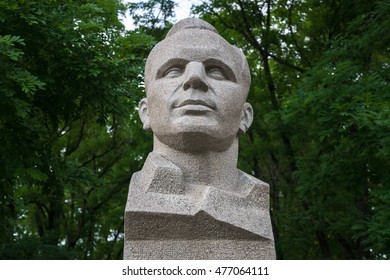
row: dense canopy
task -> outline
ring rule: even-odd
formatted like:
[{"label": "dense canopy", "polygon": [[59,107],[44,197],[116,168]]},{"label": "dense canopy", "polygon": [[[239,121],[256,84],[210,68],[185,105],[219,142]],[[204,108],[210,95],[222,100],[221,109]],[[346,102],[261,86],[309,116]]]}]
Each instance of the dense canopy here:
[{"label": "dense canopy", "polygon": [[[121,259],[123,251],[123,216],[129,181],[133,173],[140,169],[146,156],[152,149],[151,134],[143,131],[137,113],[138,102],[143,96],[143,69],[146,56],[155,43],[162,39],[175,20],[174,9],[179,1],[152,0],[126,4],[118,0],[48,1],[0,0],[0,259]],[[275,0],[253,1],[208,0],[192,8],[192,16],[201,17],[216,27],[223,37],[243,50],[251,67],[252,83],[249,98],[255,112],[254,125],[241,137],[239,168],[269,183],[271,188],[271,212],[278,259],[388,259],[390,255],[390,94],[389,86],[390,68],[390,2],[380,0]],[[134,29],[127,32],[119,19],[126,11],[134,19]]]}]

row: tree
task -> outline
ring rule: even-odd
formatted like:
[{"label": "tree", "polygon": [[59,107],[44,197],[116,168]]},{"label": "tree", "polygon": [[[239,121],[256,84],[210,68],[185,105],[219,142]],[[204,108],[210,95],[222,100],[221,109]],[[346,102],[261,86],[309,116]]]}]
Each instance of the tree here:
[{"label": "tree", "polygon": [[298,169],[294,174],[297,182],[295,207],[301,211],[294,223],[302,228],[307,236],[317,236],[318,245],[307,244],[311,251],[306,253],[309,258],[316,254],[329,258],[357,259],[368,258],[387,258],[389,251],[390,233],[385,221],[390,219],[389,203],[385,201],[390,192],[390,177],[386,171],[389,167],[389,136],[390,128],[389,113],[390,97],[388,89],[389,70],[387,65],[389,61],[387,46],[389,27],[388,17],[390,5],[382,2],[368,4],[363,3],[355,9],[358,14],[346,23],[344,31],[332,40],[331,45],[304,78],[295,95],[288,98],[285,111],[286,123],[295,128],[292,134],[293,141],[296,145]]},{"label": "tree", "polygon": [[389,218],[390,211],[386,202],[389,193],[388,166],[388,110],[389,106],[388,85],[388,21],[389,5],[379,1],[270,1],[236,1],[216,0],[194,7],[193,11],[214,25],[226,39],[244,50],[252,70],[252,88],[249,97],[255,111],[254,126],[241,141],[240,167],[271,184],[271,207],[278,258],[299,259],[338,259],[385,258],[389,255],[389,231],[383,222]]},{"label": "tree", "polygon": [[175,16],[174,9],[177,5],[175,1],[169,0],[150,0],[148,1],[141,1],[128,3],[127,7],[134,22],[137,27],[145,27],[150,30],[155,30],[170,25]]},{"label": "tree", "polygon": [[[390,192],[389,163],[390,131],[388,78],[389,74],[389,5],[386,1],[294,0],[276,0],[248,1],[213,0],[194,7],[193,12],[213,24],[228,41],[243,49],[252,71],[252,85],[249,99],[255,110],[254,126],[240,139],[239,168],[270,183],[272,216],[278,259],[387,259],[390,253],[389,206]],[[144,158],[152,147],[150,135],[143,133],[135,109],[143,93],[142,78],[144,59],[154,43],[163,38],[173,19],[174,1],[144,1],[128,6],[137,25],[137,30],[125,32],[117,17],[127,9],[118,1],[89,0],[83,1],[19,1],[0,0],[0,217],[0,258],[37,259],[64,258],[121,259],[123,244],[123,213],[130,175],[142,167]]]},{"label": "tree", "polygon": [[135,109],[143,91],[139,85],[145,54],[154,42],[152,38],[139,32],[125,32],[117,14],[126,10],[119,1],[0,1],[0,11],[0,79],[2,86],[0,90],[0,211],[2,219],[0,234],[0,258],[36,259],[41,258],[121,258],[123,243],[123,214],[128,182],[133,171],[139,169],[146,149],[140,144],[148,141],[138,132],[141,128],[135,115]]}]

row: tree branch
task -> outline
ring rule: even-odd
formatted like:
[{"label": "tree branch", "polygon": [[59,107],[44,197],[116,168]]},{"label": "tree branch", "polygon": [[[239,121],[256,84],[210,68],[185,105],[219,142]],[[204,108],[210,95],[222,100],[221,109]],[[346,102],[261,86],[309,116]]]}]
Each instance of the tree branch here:
[{"label": "tree branch", "polygon": [[296,39],[294,31],[293,33],[292,22],[292,11],[295,3],[294,2],[296,1],[292,1],[292,2],[288,9],[288,25],[290,34],[293,42],[296,47],[297,50],[302,59],[306,62],[307,65],[311,68],[312,66],[310,62],[305,55],[304,55],[302,50],[298,44],[297,40]]}]

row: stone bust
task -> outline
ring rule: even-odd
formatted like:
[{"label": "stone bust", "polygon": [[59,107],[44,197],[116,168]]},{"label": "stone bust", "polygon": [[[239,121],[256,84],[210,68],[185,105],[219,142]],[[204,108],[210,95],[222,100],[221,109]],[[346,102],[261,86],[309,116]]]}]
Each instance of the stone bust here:
[{"label": "stone bust", "polygon": [[[144,129],[153,132],[153,152],[149,154],[141,171],[134,174],[131,180],[125,218],[125,258],[136,259],[175,259],[274,258],[273,236],[268,209],[268,185],[261,181],[237,169],[238,147],[238,137],[247,131],[253,121],[253,108],[246,101],[250,86],[250,73],[246,58],[241,50],[231,45],[219,35],[216,29],[206,22],[199,19],[185,19],[175,24],[164,39],[154,47],[147,59],[145,69],[145,82],[146,98],[142,99],[139,105],[139,113]],[[262,253],[247,253],[251,241],[252,247],[258,246]],[[217,247],[207,254],[200,247],[213,248],[204,240],[208,240]],[[177,251],[178,243],[186,241],[186,251]],[[220,250],[214,240],[221,240],[227,249]],[[249,243],[231,242],[225,240],[245,240]],[[242,253],[234,253],[241,248]]]},{"label": "stone bust", "polygon": [[145,129],[152,130],[154,137],[154,151],[175,164],[183,171],[184,183],[203,185],[210,185],[228,190],[233,190],[237,188],[238,173],[237,169],[238,143],[238,135],[245,132],[252,123],[253,113],[251,105],[246,102],[250,84],[250,74],[246,59],[241,51],[224,40],[211,25],[196,19],[190,19],[180,22],[171,29],[166,38],[153,49],[147,60],[145,71],[145,85],[147,97],[140,102],[139,113]]}]

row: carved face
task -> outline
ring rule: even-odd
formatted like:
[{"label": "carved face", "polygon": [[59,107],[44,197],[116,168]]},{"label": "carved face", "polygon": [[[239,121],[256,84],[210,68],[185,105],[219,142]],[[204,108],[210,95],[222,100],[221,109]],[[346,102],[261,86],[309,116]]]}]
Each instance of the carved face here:
[{"label": "carved face", "polygon": [[212,149],[223,150],[229,147],[237,136],[240,129],[244,132],[250,126],[252,119],[252,107],[245,102],[249,86],[247,69],[243,69],[246,65],[242,54],[218,35],[210,31],[198,30],[186,30],[166,39],[154,48],[148,59],[145,75],[147,98],[141,101],[139,112],[145,128],[150,128],[159,140],[169,146],[176,149]]}]

